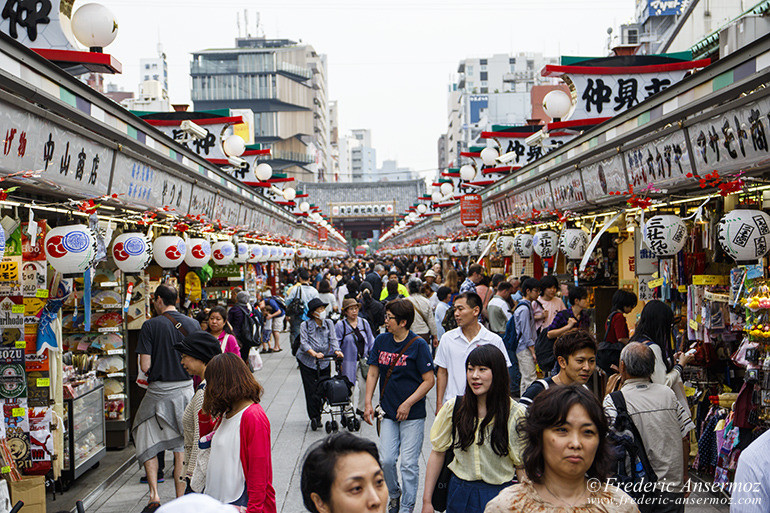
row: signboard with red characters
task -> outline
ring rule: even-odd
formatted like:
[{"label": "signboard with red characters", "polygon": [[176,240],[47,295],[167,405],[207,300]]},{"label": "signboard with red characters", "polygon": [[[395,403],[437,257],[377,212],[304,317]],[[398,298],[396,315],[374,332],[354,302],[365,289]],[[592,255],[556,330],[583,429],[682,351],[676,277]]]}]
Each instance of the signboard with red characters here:
[{"label": "signboard with red characters", "polygon": [[320,226],[318,229],[318,233],[319,241],[322,242],[326,242],[328,239],[328,230],[326,227]]},{"label": "signboard with red characters", "polygon": [[460,217],[461,223],[465,226],[478,226],[482,221],[482,199],[480,195],[476,194],[465,194],[460,201],[460,206],[461,212]]}]

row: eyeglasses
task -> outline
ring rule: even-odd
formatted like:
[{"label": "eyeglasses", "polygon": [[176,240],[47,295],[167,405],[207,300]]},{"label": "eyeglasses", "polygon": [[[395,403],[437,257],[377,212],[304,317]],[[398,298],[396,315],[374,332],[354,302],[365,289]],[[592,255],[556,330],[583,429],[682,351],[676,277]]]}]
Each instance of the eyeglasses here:
[{"label": "eyeglasses", "polygon": [[388,314],[385,315],[385,320],[396,320],[396,317],[392,315]]}]

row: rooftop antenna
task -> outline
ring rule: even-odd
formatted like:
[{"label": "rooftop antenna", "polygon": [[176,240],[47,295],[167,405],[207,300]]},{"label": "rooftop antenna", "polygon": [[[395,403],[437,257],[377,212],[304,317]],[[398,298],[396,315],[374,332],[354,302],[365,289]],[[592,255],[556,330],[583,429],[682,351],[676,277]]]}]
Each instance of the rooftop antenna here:
[{"label": "rooftop antenna", "polygon": [[239,38],[243,37],[241,35],[240,12],[236,12],[236,17],[237,33],[237,37]]},{"label": "rooftop antenna", "polygon": [[[260,25],[260,19],[261,17],[259,12],[257,12],[256,15],[256,22],[255,27],[256,32],[255,33],[256,37],[259,37],[260,35],[261,30]],[[264,34],[265,33],[261,34],[264,35]]]},{"label": "rooftop antenna", "polygon": [[247,38],[252,36],[251,35],[248,28],[249,23],[248,22],[248,10],[244,8],[244,24],[246,35]]}]

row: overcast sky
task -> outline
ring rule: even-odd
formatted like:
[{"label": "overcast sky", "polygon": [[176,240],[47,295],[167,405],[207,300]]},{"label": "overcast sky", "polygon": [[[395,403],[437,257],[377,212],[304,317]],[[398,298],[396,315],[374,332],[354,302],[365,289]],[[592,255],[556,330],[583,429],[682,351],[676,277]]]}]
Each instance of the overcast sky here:
[{"label": "overcast sky", "polygon": [[[437,164],[436,138],[447,130],[447,88],[461,58],[482,57],[498,53],[541,52],[547,56],[569,55],[606,56],[608,26],[616,28],[633,17],[635,0],[341,0],[325,1],[303,0],[279,0],[266,5],[256,2],[221,0],[100,0],[115,13],[119,26],[119,36],[107,50],[123,64],[123,75],[105,78],[132,92],[138,90],[140,57],[155,57],[158,40],[162,43],[169,63],[169,91],[172,103],[190,103],[189,61],[191,52],[212,47],[232,47],[237,34],[236,13],[249,9],[249,30],[254,35],[257,9],[260,16],[260,28],[268,38],[288,38],[312,44],[317,52],[328,55],[328,100],[338,100],[340,130],[371,128],[378,161],[396,159],[399,165],[421,171],[434,170]],[[89,0],[77,0],[76,8]]]}]

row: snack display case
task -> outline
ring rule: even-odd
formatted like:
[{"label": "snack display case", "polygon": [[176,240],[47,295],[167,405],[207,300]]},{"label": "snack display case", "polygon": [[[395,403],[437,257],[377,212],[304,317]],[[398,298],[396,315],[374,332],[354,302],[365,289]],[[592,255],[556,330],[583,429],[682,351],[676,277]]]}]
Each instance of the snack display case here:
[{"label": "snack display case", "polygon": [[74,481],[85,472],[98,464],[106,452],[106,431],[104,411],[104,387],[101,380],[96,379],[72,389],[72,397],[64,398],[64,418],[66,425],[64,441],[64,463],[62,473],[64,477],[70,481]]}]

